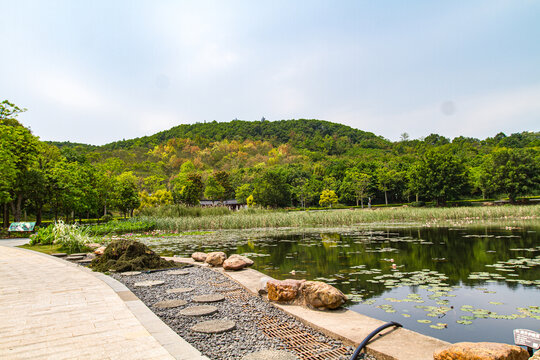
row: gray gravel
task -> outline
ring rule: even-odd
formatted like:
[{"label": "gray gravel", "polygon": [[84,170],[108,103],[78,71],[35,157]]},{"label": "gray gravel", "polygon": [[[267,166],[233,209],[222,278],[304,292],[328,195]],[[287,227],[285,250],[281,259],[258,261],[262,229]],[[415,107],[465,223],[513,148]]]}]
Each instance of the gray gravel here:
[{"label": "gray gravel", "polygon": [[[171,328],[210,359],[220,360],[239,359],[248,354],[259,351],[268,350],[287,350],[301,358],[286,342],[276,337],[269,336],[262,330],[264,326],[263,317],[275,323],[288,325],[293,329],[306,332],[333,350],[344,347],[342,343],[319,332],[301,323],[293,317],[276,308],[271,304],[243,289],[239,289],[237,284],[224,275],[210,269],[195,266],[184,269],[189,272],[185,275],[173,275],[164,271],[145,273],[128,277],[117,274],[111,274],[114,278],[123,283],[142,301]],[[198,304],[192,302],[192,297],[213,293],[225,295],[225,300],[213,304],[219,309],[216,313],[200,317],[183,316],[178,311]],[[234,330],[218,334],[207,334],[195,332],[189,329],[196,324],[207,320],[233,320],[237,326]],[[174,299],[182,299],[188,301],[185,306],[167,309],[160,309],[151,306],[157,302]],[[135,284],[144,281],[164,281],[163,285],[151,287],[136,287]],[[167,293],[168,289],[191,287],[193,291],[186,293]],[[348,346],[347,353],[339,359],[349,359],[354,349]],[[227,296],[225,289],[236,289],[233,294],[241,296]],[[375,358],[362,354],[359,359],[377,360]]]}]

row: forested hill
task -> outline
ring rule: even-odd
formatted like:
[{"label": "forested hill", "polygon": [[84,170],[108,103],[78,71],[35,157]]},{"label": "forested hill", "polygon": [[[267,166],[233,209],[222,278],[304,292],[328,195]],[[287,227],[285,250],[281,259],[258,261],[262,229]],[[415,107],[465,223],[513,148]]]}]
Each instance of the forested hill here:
[{"label": "forested hill", "polygon": [[128,149],[139,147],[152,148],[174,138],[204,139],[209,141],[234,140],[240,141],[251,140],[269,141],[274,145],[289,143],[307,148],[313,148],[315,144],[322,142],[327,135],[335,139],[347,138],[347,142],[366,148],[387,148],[391,143],[387,140],[370,132],[359,130],[345,125],[314,119],[297,119],[299,120],[261,121],[250,121],[234,120],[230,122],[212,122],[180,125],[153,135],[110,143],[100,147],[105,150]]}]

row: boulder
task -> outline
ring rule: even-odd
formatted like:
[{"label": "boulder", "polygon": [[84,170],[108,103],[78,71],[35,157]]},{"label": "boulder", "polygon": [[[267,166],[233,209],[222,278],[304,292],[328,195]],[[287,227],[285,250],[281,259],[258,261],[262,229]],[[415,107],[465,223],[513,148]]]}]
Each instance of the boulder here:
[{"label": "boulder", "polygon": [[305,304],[317,308],[334,309],[339,307],[345,303],[347,299],[345,295],[339,290],[334,287],[323,282],[315,281],[305,281],[302,287],[302,295],[303,295]]},{"label": "boulder", "polygon": [[207,254],[202,252],[196,252],[191,255],[191,256],[193,260],[201,262],[205,262],[206,258],[207,258]]},{"label": "boulder", "polygon": [[306,281],[304,280],[287,279],[282,281],[278,280],[268,280],[266,284],[266,288],[268,292],[268,299],[272,301],[283,302],[289,302],[295,300],[299,294],[303,283]]},{"label": "boulder", "polygon": [[499,343],[483,342],[476,343],[470,342],[460,342],[438,351],[434,353],[434,360],[528,360],[529,358],[528,352],[522,348],[517,346]]},{"label": "boulder", "polygon": [[101,244],[97,243],[89,243],[85,244],[85,246],[92,250],[94,250],[102,246]]},{"label": "boulder", "polygon": [[94,254],[99,255],[103,255],[105,251],[106,247],[104,246],[102,246],[94,250]]},{"label": "boulder", "polygon": [[212,253],[208,253],[206,257],[205,262],[213,266],[221,266],[226,259],[227,257],[225,253],[223,252],[210,252]]},{"label": "boulder", "polygon": [[253,265],[254,262],[250,259],[246,257],[239,255],[236,254],[232,255],[223,262],[223,268],[226,270],[240,270],[246,267]]}]

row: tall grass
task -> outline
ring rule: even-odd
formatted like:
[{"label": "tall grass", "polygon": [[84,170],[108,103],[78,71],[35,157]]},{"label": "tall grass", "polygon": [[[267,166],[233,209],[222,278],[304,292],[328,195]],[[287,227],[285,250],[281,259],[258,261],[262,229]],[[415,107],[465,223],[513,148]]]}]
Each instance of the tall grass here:
[{"label": "tall grass", "polygon": [[430,225],[439,225],[459,223],[464,224],[488,220],[523,219],[538,219],[540,214],[540,205],[532,206],[463,207],[455,208],[388,208],[373,210],[340,210],[295,212],[273,211],[240,211],[228,213],[224,215],[209,215],[197,217],[190,216],[178,217],[142,216],[137,220],[155,223],[156,229],[173,231],[235,229],[291,227],[318,227],[349,226],[374,223],[412,223]]},{"label": "tall grass", "polygon": [[191,217],[212,216],[216,216],[227,215],[233,213],[229,208],[225,207],[195,207],[180,205],[165,205],[157,207],[144,208],[139,212],[138,216],[155,217]]}]

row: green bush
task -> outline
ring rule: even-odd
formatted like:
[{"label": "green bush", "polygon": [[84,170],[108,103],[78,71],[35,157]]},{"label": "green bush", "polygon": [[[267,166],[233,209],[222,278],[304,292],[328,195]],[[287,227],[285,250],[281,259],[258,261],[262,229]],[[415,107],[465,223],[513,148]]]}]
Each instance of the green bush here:
[{"label": "green bush", "polygon": [[54,243],[55,237],[54,230],[54,226],[50,226],[39,228],[39,229],[36,233],[30,236],[30,245],[35,245],[39,244],[44,245],[50,245]]},{"label": "green bush", "polygon": [[426,206],[426,203],[423,201],[418,201],[414,202],[411,202],[410,205],[412,207],[422,207]]}]

